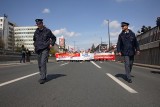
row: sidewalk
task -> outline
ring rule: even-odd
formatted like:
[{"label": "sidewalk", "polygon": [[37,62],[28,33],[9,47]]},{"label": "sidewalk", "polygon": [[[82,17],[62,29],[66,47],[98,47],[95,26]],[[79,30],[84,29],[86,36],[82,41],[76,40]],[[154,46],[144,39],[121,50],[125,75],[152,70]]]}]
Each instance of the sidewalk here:
[{"label": "sidewalk", "polygon": [[[159,65],[155,65],[145,64],[137,63],[133,63],[133,65],[144,67],[150,68],[159,69],[160,71],[160,66]],[[114,62],[121,63],[125,63],[121,61],[116,61]]]},{"label": "sidewalk", "polygon": [[160,70],[160,66],[156,65],[143,64],[138,63],[134,63],[134,65],[139,66],[151,68],[158,69]]}]

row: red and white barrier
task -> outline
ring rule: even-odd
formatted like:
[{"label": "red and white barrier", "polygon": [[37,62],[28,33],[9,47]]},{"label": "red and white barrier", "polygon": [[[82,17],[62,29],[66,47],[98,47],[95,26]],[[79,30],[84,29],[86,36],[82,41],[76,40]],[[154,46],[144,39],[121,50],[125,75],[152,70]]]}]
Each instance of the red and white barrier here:
[{"label": "red and white barrier", "polygon": [[110,60],[114,61],[115,60],[115,56],[114,53],[94,53],[96,54],[92,53],[56,53],[55,56],[56,56],[56,60],[59,61],[63,61],[61,60],[65,61],[63,60],[68,61],[66,60],[71,61],[75,61],[73,60],[79,61],[86,60],[84,61],[89,60],[87,61],[94,60]]},{"label": "red and white barrier", "polygon": [[96,60],[110,60],[114,61],[115,60],[115,56],[113,51],[111,54],[110,52],[106,53],[95,53],[94,58]]}]

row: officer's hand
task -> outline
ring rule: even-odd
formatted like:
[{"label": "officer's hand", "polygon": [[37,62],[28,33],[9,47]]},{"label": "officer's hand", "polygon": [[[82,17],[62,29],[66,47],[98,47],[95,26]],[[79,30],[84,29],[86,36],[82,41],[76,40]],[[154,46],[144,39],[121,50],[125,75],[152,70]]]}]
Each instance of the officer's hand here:
[{"label": "officer's hand", "polygon": [[123,54],[120,52],[117,54],[120,56]]},{"label": "officer's hand", "polygon": [[140,51],[137,51],[137,55],[140,55]]},{"label": "officer's hand", "polygon": [[52,48],[52,45],[50,43],[49,48]]}]

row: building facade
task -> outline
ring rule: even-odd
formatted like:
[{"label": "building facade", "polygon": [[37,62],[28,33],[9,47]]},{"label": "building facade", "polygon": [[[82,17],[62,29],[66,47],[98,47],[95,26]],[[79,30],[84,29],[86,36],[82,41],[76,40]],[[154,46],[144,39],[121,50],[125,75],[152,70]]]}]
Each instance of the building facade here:
[{"label": "building facade", "polygon": [[14,51],[14,27],[17,25],[13,23],[8,21],[7,17],[0,17],[0,38],[4,44],[4,46],[2,47],[5,51],[6,50]]},{"label": "building facade", "polygon": [[23,45],[26,46],[24,47],[30,51],[34,51],[34,49],[33,42],[34,44],[33,37],[34,33],[37,28],[37,26],[28,26],[26,27],[14,27],[14,31],[15,43],[15,48],[20,47]]}]

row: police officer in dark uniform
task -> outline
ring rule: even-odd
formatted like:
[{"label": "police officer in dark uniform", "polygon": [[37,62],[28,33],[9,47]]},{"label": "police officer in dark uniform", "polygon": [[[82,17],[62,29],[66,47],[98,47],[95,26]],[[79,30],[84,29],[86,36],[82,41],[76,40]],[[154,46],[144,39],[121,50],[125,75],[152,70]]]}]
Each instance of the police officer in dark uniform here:
[{"label": "police officer in dark uniform", "polygon": [[131,76],[130,74],[132,69],[134,59],[134,55],[137,53],[138,54],[140,54],[139,44],[138,43],[135,35],[129,28],[128,30],[129,23],[125,22],[122,22],[121,24],[122,30],[123,31],[119,34],[117,46],[117,51],[120,56],[124,56],[125,66],[125,68],[127,80],[130,83],[132,83]]},{"label": "police officer in dark uniform", "polygon": [[[47,72],[47,68],[46,65],[48,57],[49,51],[49,50],[53,45],[54,47],[55,41],[56,43],[56,38],[53,33],[52,33],[50,29],[46,28],[43,24],[43,19],[36,19],[35,21],[38,27],[35,32],[33,37],[35,49],[36,54],[37,52],[38,59],[38,63],[40,75],[40,78],[39,83],[41,84],[45,83],[47,78],[46,76]],[[52,43],[51,41],[52,39]]]}]

